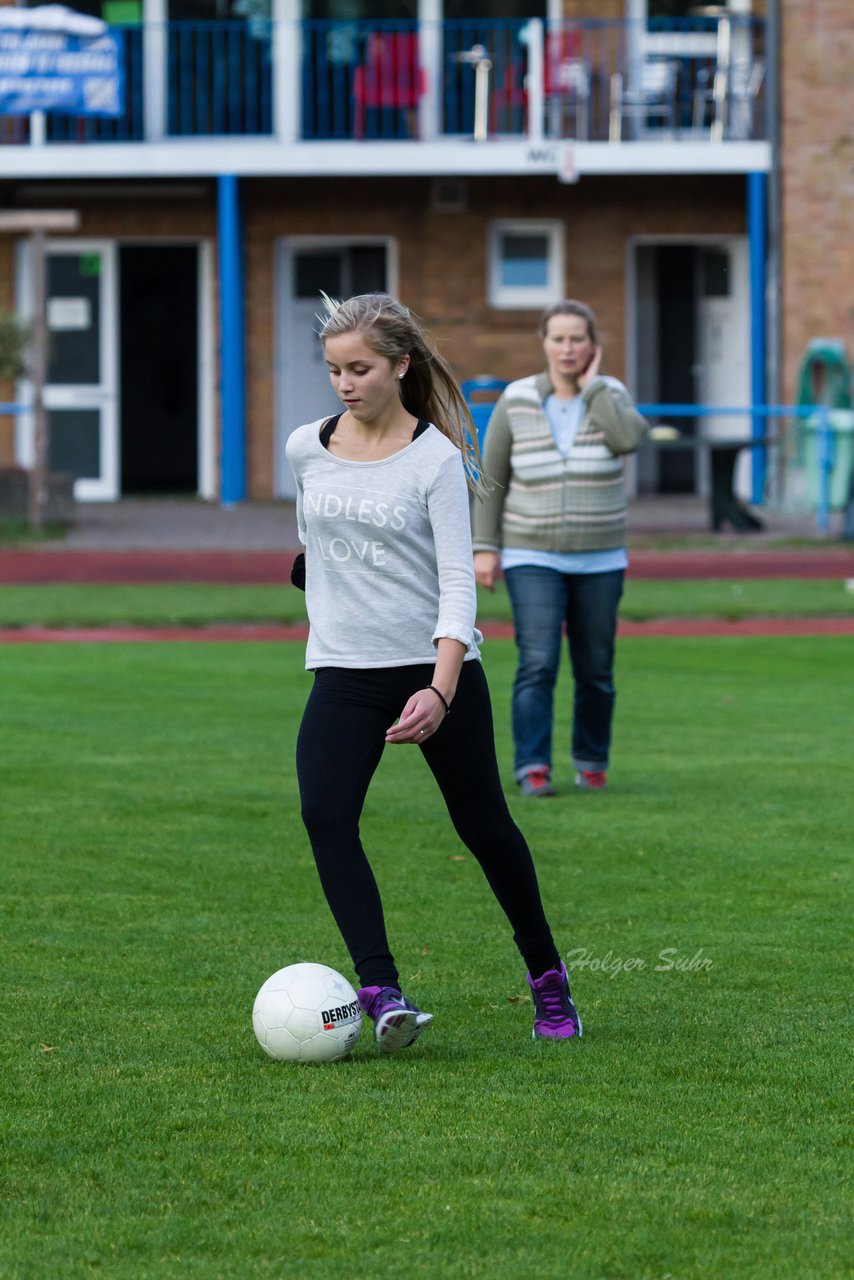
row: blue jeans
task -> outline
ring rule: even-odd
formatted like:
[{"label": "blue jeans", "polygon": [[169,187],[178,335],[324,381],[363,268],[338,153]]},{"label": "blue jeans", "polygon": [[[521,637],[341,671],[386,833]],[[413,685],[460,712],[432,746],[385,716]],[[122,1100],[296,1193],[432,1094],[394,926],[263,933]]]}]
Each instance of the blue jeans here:
[{"label": "blue jeans", "polygon": [[515,751],[514,764],[517,779],[531,766],[552,764],[553,697],[560,663],[562,626],[565,622],[574,683],[572,758],[576,770],[605,771],[608,767],[615,694],[613,675],[617,614],[624,583],[624,570],[585,574],[563,574],[553,570],[529,565],[507,569],[505,576],[513,612],[519,659],[512,695],[512,725]]}]

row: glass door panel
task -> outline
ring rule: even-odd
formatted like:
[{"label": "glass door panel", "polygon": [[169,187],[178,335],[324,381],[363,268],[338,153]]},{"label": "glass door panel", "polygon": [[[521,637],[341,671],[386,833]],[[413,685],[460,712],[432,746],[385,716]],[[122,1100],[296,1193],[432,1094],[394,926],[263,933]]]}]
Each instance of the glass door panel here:
[{"label": "glass door panel", "polygon": [[82,385],[99,383],[101,379],[101,313],[100,296],[101,254],[69,254],[56,252],[47,255],[47,324],[50,335],[47,378],[49,384]]},{"label": "glass door panel", "polygon": [[[389,252],[387,242],[368,242],[302,241],[297,238],[283,244],[277,286],[281,301],[280,320],[278,326],[277,388],[279,435],[278,456],[283,460],[285,440],[296,427],[326,414],[332,415],[342,411],[342,405],[333,392],[323,349],[318,338],[318,317],[323,311],[321,290],[334,298],[345,298],[361,293],[385,291],[389,286]],[[281,461],[277,481],[277,496],[292,498],[296,495],[295,481],[288,465]]]},{"label": "glass door panel", "polygon": [[49,341],[47,378],[44,393],[50,432],[49,458],[52,469],[75,475],[75,497],[86,500],[118,498],[116,315],[115,245],[105,241],[56,241],[48,244],[46,271],[47,280],[46,317]]},{"label": "glass door panel", "polygon": [[101,452],[100,448],[101,414],[99,409],[55,409],[48,412],[49,434],[49,464],[51,472],[67,472],[74,476],[75,481],[82,479],[97,480],[100,473]]}]

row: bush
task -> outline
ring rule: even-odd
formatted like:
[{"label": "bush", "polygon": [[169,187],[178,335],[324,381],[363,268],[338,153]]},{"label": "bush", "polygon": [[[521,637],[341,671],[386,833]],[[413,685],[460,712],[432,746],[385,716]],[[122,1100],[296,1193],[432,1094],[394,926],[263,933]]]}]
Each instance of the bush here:
[{"label": "bush", "polygon": [[0,313],[0,380],[10,380],[24,376],[28,369],[27,355],[32,336],[30,326],[22,322],[15,315]]}]

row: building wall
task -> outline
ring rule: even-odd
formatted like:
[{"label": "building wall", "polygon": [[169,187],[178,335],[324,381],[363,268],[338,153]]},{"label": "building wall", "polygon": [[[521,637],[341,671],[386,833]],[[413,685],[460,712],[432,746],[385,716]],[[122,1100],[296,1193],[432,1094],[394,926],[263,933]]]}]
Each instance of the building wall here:
[{"label": "building wall", "polygon": [[[248,496],[259,501],[272,496],[275,419],[274,247],[279,236],[392,236],[397,242],[400,297],[419,314],[461,379],[486,373],[508,379],[524,375],[542,365],[537,330],[539,311],[498,311],[487,305],[487,230],[491,219],[554,218],[565,222],[566,295],[587,301],[599,315],[607,371],[626,377],[626,247],[632,236],[696,236],[744,234],[744,181],[740,178],[587,178],[574,185],[563,185],[550,177],[468,179],[464,212],[442,212],[432,209],[430,178],[362,181],[356,185],[345,179],[249,179],[240,184],[246,247],[247,463]],[[59,184],[54,200],[44,190],[28,205],[75,207],[81,214],[80,238],[107,237],[118,241],[202,239],[216,242],[216,205],[214,184],[197,184],[192,195],[144,197],[138,189],[131,198],[92,198],[78,189],[72,200]],[[12,245],[0,242],[0,305],[12,306]],[[13,461],[13,431],[9,420],[0,423],[0,466]],[[218,307],[214,277],[212,302],[214,317]]]},{"label": "building wall", "polygon": [[286,235],[339,236],[392,235],[399,246],[399,297],[419,314],[461,379],[486,374],[508,379],[528,374],[542,365],[537,330],[539,311],[497,311],[487,304],[487,230],[490,219],[558,218],[566,224],[566,295],[587,301],[599,315],[608,371],[626,377],[626,246],[632,236],[696,236],[744,234],[744,183],[742,178],[589,178],[569,187],[547,177],[525,179],[480,178],[467,180],[467,208],[461,214],[432,211],[429,179],[383,180],[361,183],[357,200],[352,203],[352,184],[345,180],[253,182],[244,187],[244,211],[247,242],[247,283],[249,487],[252,498],[267,498],[272,492],[271,464],[274,433],[274,333],[272,321],[272,268],[275,238]]},{"label": "building wall", "polygon": [[[14,313],[14,299],[11,244],[9,237],[4,235],[0,239],[0,313]],[[14,466],[14,420],[9,416],[0,416],[0,467]],[[14,384],[0,380],[0,402],[12,400],[14,393]]]},{"label": "building wall", "polygon": [[782,0],[781,63],[781,208],[782,342],[781,365],[784,399],[790,402],[796,391],[798,366],[807,344],[814,337],[842,338],[854,360],[854,95],[852,91],[852,49],[854,45],[854,7],[849,0]]},{"label": "building wall", "polygon": [[[0,197],[13,207],[30,208],[73,208],[80,213],[80,229],[71,239],[107,238],[125,242],[163,239],[172,241],[216,239],[215,187],[213,183],[175,184],[168,186],[126,182],[119,184],[89,184],[88,193],[86,186],[40,183],[35,189],[0,186]],[[0,311],[15,311],[14,269],[16,237],[4,234],[0,239]],[[0,417],[0,467],[14,464],[14,423],[10,417]],[[15,387],[0,383],[0,399],[11,398]],[[212,305],[217,313],[216,274],[214,274]]]},{"label": "building wall", "polygon": [[626,9],[625,0],[563,0],[563,13],[566,20],[593,21],[621,21],[625,19]]}]

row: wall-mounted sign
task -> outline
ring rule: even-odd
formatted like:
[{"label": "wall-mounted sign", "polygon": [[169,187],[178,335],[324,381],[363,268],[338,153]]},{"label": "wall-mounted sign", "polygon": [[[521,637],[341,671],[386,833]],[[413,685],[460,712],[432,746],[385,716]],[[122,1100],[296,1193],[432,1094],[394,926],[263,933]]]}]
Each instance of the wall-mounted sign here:
[{"label": "wall-mounted sign", "polygon": [[[23,115],[36,111],[59,112],[80,116],[117,116],[123,112],[124,86],[122,50],[123,32],[109,30],[99,21],[100,33],[90,34],[60,29],[38,29],[40,8],[27,10],[11,9],[12,14],[24,16],[13,25],[0,8],[0,114]],[[48,11],[61,6],[43,6]]]},{"label": "wall-mounted sign", "polygon": [[84,297],[54,297],[47,300],[47,323],[50,330],[55,331],[85,330],[91,327],[91,304],[89,299]]}]

